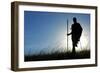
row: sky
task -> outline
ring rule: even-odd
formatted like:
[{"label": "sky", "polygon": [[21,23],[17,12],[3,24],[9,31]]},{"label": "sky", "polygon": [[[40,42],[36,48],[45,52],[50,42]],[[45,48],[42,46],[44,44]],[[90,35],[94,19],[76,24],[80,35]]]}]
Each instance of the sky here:
[{"label": "sky", "polygon": [[[72,30],[70,29],[72,24],[73,24],[73,17],[76,17],[78,22],[80,23],[83,29],[82,37],[80,38],[82,38],[81,42],[82,46],[81,47],[83,46],[84,47],[87,45],[89,45],[90,31],[90,14],[74,13],[68,13],[52,12],[47,12],[31,11],[24,11],[24,51],[25,55],[34,54],[38,54],[43,51],[44,52],[48,53],[49,52],[56,51],[56,50],[60,51],[64,50],[65,52],[67,45],[67,37],[68,39],[68,45],[69,47],[73,46],[71,44],[71,39],[70,35],[68,38],[66,34],[67,34],[67,25],[68,25],[68,32],[69,32]],[[67,24],[67,20],[68,20],[68,24]],[[60,49],[63,48],[65,49]]]}]

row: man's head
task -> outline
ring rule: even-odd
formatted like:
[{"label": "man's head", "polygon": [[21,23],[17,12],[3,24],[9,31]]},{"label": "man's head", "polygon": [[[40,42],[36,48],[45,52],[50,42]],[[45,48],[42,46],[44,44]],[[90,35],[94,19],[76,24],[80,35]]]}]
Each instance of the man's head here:
[{"label": "man's head", "polygon": [[73,22],[76,23],[77,23],[77,21],[76,17],[73,17]]}]

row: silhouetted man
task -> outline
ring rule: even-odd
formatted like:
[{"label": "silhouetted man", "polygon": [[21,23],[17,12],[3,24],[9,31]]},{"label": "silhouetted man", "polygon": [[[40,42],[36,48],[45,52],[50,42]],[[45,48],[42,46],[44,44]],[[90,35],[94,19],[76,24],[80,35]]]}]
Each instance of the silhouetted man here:
[{"label": "silhouetted man", "polygon": [[76,17],[73,18],[73,23],[71,27],[71,33],[70,33],[66,35],[71,35],[72,39],[72,46],[73,44],[72,53],[76,54],[75,53],[75,46],[76,48],[79,40],[80,42],[81,33],[82,35],[82,30],[83,30],[80,24],[79,22],[78,24]]}]

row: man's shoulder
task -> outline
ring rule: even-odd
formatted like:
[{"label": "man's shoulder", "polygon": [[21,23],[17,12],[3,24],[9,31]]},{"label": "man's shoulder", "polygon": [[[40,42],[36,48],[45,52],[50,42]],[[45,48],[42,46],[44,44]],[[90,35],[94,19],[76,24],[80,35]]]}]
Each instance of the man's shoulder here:
[{"label": "man's shoulder", "polygon": [[72,24],[72,26],[74,25],[76,24]]},{"label": "man's shoulder", "polygon": [[80,25],[80,23],[76,23],[79,25]]}]

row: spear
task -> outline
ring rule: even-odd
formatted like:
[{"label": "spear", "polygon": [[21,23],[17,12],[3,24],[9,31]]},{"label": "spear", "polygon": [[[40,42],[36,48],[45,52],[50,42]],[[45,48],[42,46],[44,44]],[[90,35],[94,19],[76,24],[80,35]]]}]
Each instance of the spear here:
[{"label": "spear", "polygon": [[[67,35],[68,33],[68,18],[67,20]],[[67,38],[67,52],[68,50],[68,36]]]}]

